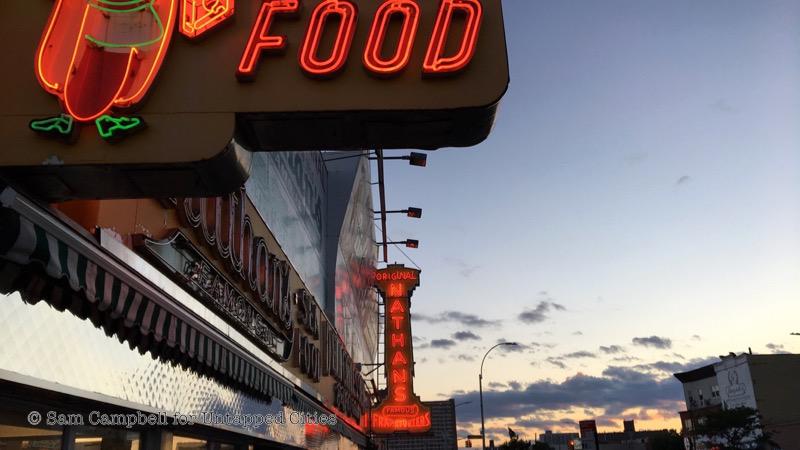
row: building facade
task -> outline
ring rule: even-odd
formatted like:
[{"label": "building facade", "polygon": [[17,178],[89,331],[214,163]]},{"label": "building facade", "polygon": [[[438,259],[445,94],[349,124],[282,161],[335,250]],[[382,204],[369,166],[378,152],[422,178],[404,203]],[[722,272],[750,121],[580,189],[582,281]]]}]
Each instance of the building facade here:
[{"label": "building facade", "polygon": [[0,446],[4,449],[93,449],[97,450],[259,448],[358,449],[369,445],[359,420],[370,404],[365,380],[360,366],[375,363],[377,321],[375,292],[369,288],[376,263],[369,167],[365,158],[352,158],[348,176],[330,176],[321,152],[252,154],[252,176],[240,190],[224,197],[81,201],[47,205],[9,186],[2,186],[0,216],[0,339]]},{"label": "building facade", "polygon": [[550,430],[546,430],[544,434],[539,435],[538,441],[548,444],[552,450],[574,450],[575,446],[575,442],[580,440],[580,436],[579,433],[554,433]]},{"label": "building facade", "polygon": [[[756,355],[746,353],[740,355],[732,354],[711,365],[675,375],[684,385],[687,409],[681,412],[682,431],[688,450],[702,450],[709,447],[704,437],[697,434],[696,429],[708,415],[718,411],[744,407],[756,409],[761,418],[761,423],[773,442],[782,450],[800,450],[800,410],[796,406],[800,400],[800,388],[794,380],[800,367],[800,355],[790,354]],[[710,389],[711,399],[701,396],[705,389]]]},{"label": "building facade", "polygon": [[574,448],[582,450],[589,449],[618,450],[651,450],[654,440],[668,435],[675,432],[668,430],[636,430],[635,420],[623,420],[623,430],[618,432],[597,432],[596,421],[592,420],[580,421],[580,439],[574,440]]},{"label": "building facade", "polygon": [[398,433],[393,436],[385,436],[380,438],[379,442],[382,450],[454,450],[458,448],[456,425],[455,403],[453,399],[443,401],[422,401],[423,405],[431,409],[431,427],[429,432],[418,434],[406,434]]},{"label": "building facade", "polygon": [[[696,437],[694,431],[706,416],[722,409],[722,403],[719,393],[719,387],[713,363],[693,370],[673,375],[682,383],[687,410],[680,412],[680,416],[685,447],[689,450],[695,449],[700,450],[706,448],[703,440]],[[710,394],[710,399],[706,396]]]}]

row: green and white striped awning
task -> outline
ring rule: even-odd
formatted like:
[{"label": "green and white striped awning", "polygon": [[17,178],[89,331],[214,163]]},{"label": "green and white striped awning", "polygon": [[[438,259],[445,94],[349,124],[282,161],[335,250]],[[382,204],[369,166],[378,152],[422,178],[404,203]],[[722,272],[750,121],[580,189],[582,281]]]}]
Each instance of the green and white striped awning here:
[{"label": "green and white striped awning", "polygon": [[245,390],[275,398],[286,404],[295,404],[292,387],[257,367],[204,331],[182,319],[155,300],[123,281],[100,262],[93,260],[69,246],[26,218],[7,208],[1,208],[0,214],[0,292],[6,294],[18,290],[25,302],[34,303],[44,300],[59,311],[68,310],[78,317],[88,320],[111,336],[116,335],[121,342],[127,342],[131,348],[177,363]]},{"label": "green and white striped awning", "polygon": [[[0,293],[19,292],[24,301],[33,304],[43,300],[59,311],[67,310],[81,319],[87,319],[106,333],[144,354],[148,352],[155,358],[185,367],[234,388],[267,400],[275,399],[301,412],[322,414],[328,412],[313,400],[297,392],[296,388],[209,325],[100,248],[93,238],[58,224],[57,218],[41,215],[48,220],[38,224],[19,211],[39,208],[19,196],[7,188],[0,196]],[[341,422],[333,429],[360,442],[364,438]]]}]

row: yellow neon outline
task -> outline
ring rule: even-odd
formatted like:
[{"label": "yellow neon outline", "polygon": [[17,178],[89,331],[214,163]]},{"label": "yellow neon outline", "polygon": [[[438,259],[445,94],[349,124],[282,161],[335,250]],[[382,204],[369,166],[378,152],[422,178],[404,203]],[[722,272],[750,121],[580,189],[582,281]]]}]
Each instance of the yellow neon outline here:
[{"label": "yellow neon outline", "polygon": [[[206,7],[202,2],[198,5],[197,0],[182,0],[181,6],[182,12],[180,13],[181,21],[179,27],[181,34],[192,39],[212,29],[229,18],[234,12],[235,7],[231,4],[233,0],[216,0],[215,6],[211,8]],[[203,8],[205,12],[198,18],[198,8]],[[190,14],[188,20],[186,20],[187,14]],[[187,9],[191,9],[191,12],[187,13]]]}]

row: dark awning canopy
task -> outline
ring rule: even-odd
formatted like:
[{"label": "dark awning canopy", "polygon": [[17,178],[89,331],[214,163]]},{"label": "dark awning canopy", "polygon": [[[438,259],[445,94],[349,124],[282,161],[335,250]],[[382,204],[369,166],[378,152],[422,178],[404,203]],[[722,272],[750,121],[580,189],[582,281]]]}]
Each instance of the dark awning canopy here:
[{"label": "dark awning canopy", "polygon": [[[154,357],[183,367],[265,400],[276,399],[300,412],[321,414],[327,412],[314,401],[301,394],[271,369],[191,312],[100,248],[93,240],[62,224],[50,214],[7,187],[0,196],[0,294],[19,292],[24,301],[33,304],[43,300],[59,311],[68,310],[77,317],[89,320],[96,326],[143,354],[148,352]],[[339,421],[334,430],[359,442],[364,438]]]}]

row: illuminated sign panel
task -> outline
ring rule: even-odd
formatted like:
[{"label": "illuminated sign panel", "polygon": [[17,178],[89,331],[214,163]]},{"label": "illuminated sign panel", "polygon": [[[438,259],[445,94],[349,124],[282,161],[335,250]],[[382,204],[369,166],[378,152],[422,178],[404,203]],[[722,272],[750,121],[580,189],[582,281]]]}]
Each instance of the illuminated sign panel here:
[{"label": "illuminated sign panel", "polygon": [[378,434],[385,434],[397,432],[427,432],[431,426],[431,414],[429,408],[423,405],[413,389],[414,362],[413,357],[413,344],[410,320],[410,301],[413,291],[419,284],[419,270],[405,267],[401,265],[391,265],[376,272],[376,286],[385,300],[386,308],[385,345],[385,364],[387,380],[387,398],[362,418],[365,427]]},{"label": "illuminated sign panel", "polygon": [[3,152],[0,163],[6,175],[26,182],[36,193],[49,198],[176,196],[211,196],[234,190],[249,175],[248,151],[390,148],[433,148],[474,145],[489,136],[497,105],[508,85],[508,66],[500,0],[70,0],[38,1],[11,0],[0,2],[0,39],[11,44],[4,53],[4,70],[0,75],[0,131],[6,148],[19,150]]}]

